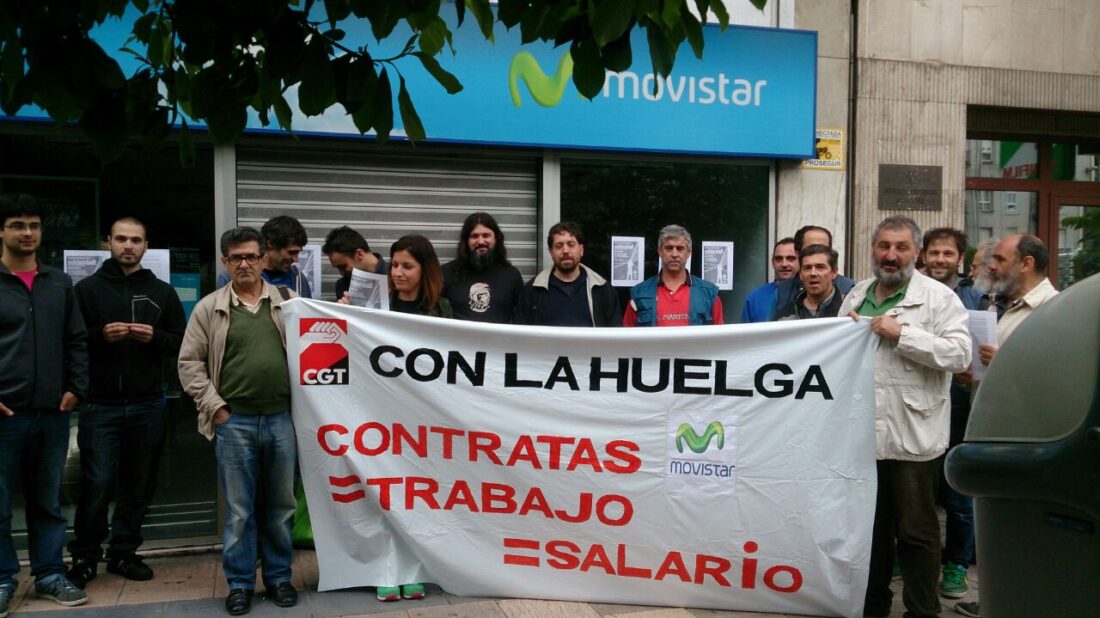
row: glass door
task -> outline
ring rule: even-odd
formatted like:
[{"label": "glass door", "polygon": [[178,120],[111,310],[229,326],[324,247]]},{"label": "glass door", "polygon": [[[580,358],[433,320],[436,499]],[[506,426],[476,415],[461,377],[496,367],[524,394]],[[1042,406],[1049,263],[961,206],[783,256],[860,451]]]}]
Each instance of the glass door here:
[{"label": "glass door", "polygon": [[1059,289],[1063,289],[1100,271],[1100,199],[1064,198],[1054,197],[1054,211],[1057,216],[1057,249],[1051,257],[1057,278],[1055,284]]}]

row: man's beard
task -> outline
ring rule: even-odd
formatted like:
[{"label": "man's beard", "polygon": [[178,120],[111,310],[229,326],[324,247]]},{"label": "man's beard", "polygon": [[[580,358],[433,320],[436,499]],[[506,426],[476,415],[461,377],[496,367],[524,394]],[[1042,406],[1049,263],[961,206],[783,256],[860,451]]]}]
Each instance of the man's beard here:
[{"label": "man's beard", "polygon": [[915,260],[910,262],[909,264],[895,273],[889,274],[882,271],[878,263],[872,260],[872,270],[875,277],[878,282],[889,287],[898,286],[910,280],[915,269]]},{"label": "man's beard", "polygon": [[990,291],[1001,296],[1013,298],[1013,294],[1018,287],[1020,278],[1019,268],[1018,267],[1002,276],[990,277],[991,283],[991,287]]},{"label": "man's beard", "polygon": [[994,283],[988,272],[983,269],[981,273],[975,278],[971,286],[978,291],[984,293],[990,293],[994,287]]},{"label": "man's beard", "polygon": [[469,256],[469,263],[474,270],[483,270],[496,264],[498,260],[498,256],[495,247],[482,254],[472,252]]}]

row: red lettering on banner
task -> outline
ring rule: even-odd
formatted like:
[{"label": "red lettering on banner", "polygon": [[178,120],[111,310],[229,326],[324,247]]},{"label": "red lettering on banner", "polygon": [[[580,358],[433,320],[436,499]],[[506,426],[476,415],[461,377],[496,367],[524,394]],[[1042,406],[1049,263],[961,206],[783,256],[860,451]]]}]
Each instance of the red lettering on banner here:
[{"label": "red lettering on banner", "polygon": [[652,577],[652,570],[650,569],[628,566],[626,556],[626,545],[619,544],[617,550],[617,574],[621,576],[648,579]]},{"label": "red lettering on banner", "polygon": [[[787,565],[777,565],[766,570],[763,579],[766,586],[778,592],[793,593],[801,588],[803,581],[801,572],[795,567]],[[781,586],[775,583],[776,575],[780,573],[787,573],[791,578],[791,583],[786,586]]]},{"label": "red lettering on banner", "polygon": [[519,509],[518,514],[524,516],[528,515],[532,510],[540,512],[547,518],[553,519],[554,515],[548,504],[542,491],[537,487],[533,487],[528,493]]},{"label": "red lettering on banner", "polygon": [[449,460],[453,458],[453,440],[457,437],[461,437],[465,433],[463,430],[444,427],[433,426],[429,429],[433,433],[439,434],[442,438],[442,455],[444,459]]},{"label": "red lettering on banner", "polygon": [[731,568],[732,564],[730,560],[721,557],[702,554],[697,554],[696,559],[694,584],[703,584],[706,576],[709,575],[713,577],[716,583],[725,587],[731,586],[724,574]]},{"label": "red lettering on banner", "polygon": [[499,435],[490,432],[474,431],[470,431],[468,434],[470,461],[474,462],[478,462],[478,453],[484,453],[488,459],[497,465],[502,465],[502,462],[495,451],[501,447],[501,439]]},{"label": "red lettering on banner", "polygon": [[[547,560],[547,564],[556,569],[569,570],[576,569],[580,563],[578,556],[580,549],[578,545],[569,541],[561,540],[553,540],[546,543],[546,553],[553,557]],[[569,553],[564,552],[568,549]]]},{"label": "red lettering on banner", "polygon": [[479,512],[477,502],[467,482],[463,480],[456,480],[443,506],[444,510],[453,510],[454,506],[461,505],[465,506],[472,512]]},{"label": "red lettering on banner", "polygon": [[508,460],[506,465],[510,467],[514,466],[519,461],[526,461],[530,463],[533,469],[543,469],[540,462],[531,437],[526,435],[521,435],[517,441],[515,446]]},{"label": "red lettering on banner", "polygon": [[577,515],[570,516],[564,509],[555,510],[554,513],[560,520],[571,523],[577,523],[589,520],[591,516],[592,506],[592,494],[587,492],[580,493],[580,501],[578,507]]},{"label": "red lettering on banner", "polygon": [[669,575],[675,575],[682,581],[689,584],[692,580],[683,561],[681,554],[677,551],[670,551],[658,569],[654,579],[660,581]]},{"label": "red lettering on banner", "polygon": [[[354,438],[356,450],[359,452],[369,456],[376,456],[388,450],[390,442],[390,434],[386,427],[380,423],[372,421],[364,424],[357,428]],[[379,443],[377,447],[373,448],[368,448],[364,441],[364,436],[367,432],[372,429],[378,432],[379,436]]]},{"label": "red lettering on banner", "polygon": [[639,452],[640,448],[636,443],[624,440],[614,440],[607,443],[605,450],[613,459],[612,461],[605,461],[604,465],[607,470],[615,473],[626,474],[635,472],[639,470],[641,466],[641,459],[633,453]]},{"label": "red lettering on banner", "polygon": [[[504,564],[539,567],[540,561],[538,557],[527,556],[508,553],[504,553],[503,558]],[[540,543],[534,540],[513,538],[504,538],[503,543],[505,548],[516,549],[526,549],[538,551]]]},{"label": "red lettering on banner", "polygon": [[[490,513],[511,513],[516,511],[517,506],[515,500],[515,489],[507,485],[495,483],[484,482],[482,484],[481,499],[483,512]],[[504,504],[501,506],[497,506],[498,502]]]},{"label": "red lettering on banner", "polygon": [[434,479],[422,477],[407,477],[406,481],[405,498],[405,506],[406,510],[413,510],[416,498],[422,499],[429,509],[434,510],[441,508],[435,498],[435,494],[439,488],[438,482]]},{"label": "red lettering on banner", "polygon": [[[663,581],[669,578],[677,578],[682,582],[703,586],[709,584],[732,588],[729,575],[736,561],[726,557],[707,554],[694,554],[693,568],[689,567],[682,552],[674,550],[667,551],[656,572],[645,566],[629,564],[629,547],[624,544],[614,545],[615,561],[611,560],[609,547],[599,543],[589,544],[585,550],[575,542],[561,539],[545,541],[543,549],[548,567],[559,570],[577,570],[583,572],[601,570],[608,575]],[[795,567],[788,565],[775,565],[765,571],[763,583],[773,591],[789,594],[797,592],[803,585],[803,574]],[[756,559],[745,558],[743,562],[740,581],[741,588],[749,590],[757,588],[756,571]],[[524,549],[538,553],[540,544],[538,540],[505,538],[504,545],[510,549]],[[505,553],[505,563],[536,567],[540,557]],[[750,541],[744,544],[746,551],[757,552],[757,543]]]},{"label": "red lettering on banner", "polygon": [[[602,523],[609,526],[622,526],[627,524],[632,519],[633,513],[633,507],[631,501],[624,496],[611,494],[601,497],[597,502],[597,507],[596,512],[598,520]],[[618,502],[622,507],[622,513],[616,520],[609,517],[607,513],[607,507],[610,502]]]},{"label": "red lettering on banner", "polygon": [[[343,503],[349,503],[366,498],[366,492],[362,489],[344,493],[333,492],[330,494],[334,502]],[[352,475],[343,477],[329,476],[329,482],[331,486],[343,489],[358,484],[360,481],[359,476]]]},{"label": "red lettering on banner", "polygon": [[616,573],[610,559],[602,545],[598,544],[593,544],[581,564],[579,570],[582,572],[587,572],[594,567],[602,568],[608,575],[615,575]]},{"label": "red lettering on banner", "polygon": [[365,484],[369,487],[377,486],[379,489],[379,505],[384,510],[390,510],[390,489],[393,485],[402,483],[404,478],[398,477],[387,477],[385,478],[374,478],[366,480]]},{"label": "red lettering on banner", "polygon": [[420,457],[428,457],[427,427],[422,425],[417,427],[417,434],[415,440],[413,436],[403,424],[395,423],[393,426],[393,453],[396,455],[403,455],[403,444],[407,444],[410,449]]},{"label": "red lettering on banner", "polygon": [[342,444],[335,448],[330,447],[326,438],[326,434],[331,433],[336,433],[340,435],[346,435],[348,432],[347,428],[338,424],[326,424],[318,428],[317,435],[317,439],[320,446],[326,453],[335,456],[343,456],[348,450],[347,444]]},{"label": "red lettering on banner", "polygon": [[536,437],[536,441],[542,444],[546,444],[550,447],[548,467],[552,470],[561,470],[561,454],[562,446],[572,444],[577,440],[573,437],[561,436],[545,436],[541,435]]},{"label": "red lettering on banner", "polygon": [[[742,581],[741,586],[745,589],[754,589],[755,586],[758,560],[751,558],[745,558],[743,562],[742,571]],[[744,544],[743,549],[746,554],[755,553],[758,549],[758,544],[752,541],[749,541]]]},{"label": "red lettering on banner", "polygon": [[[525,462],[533,469],[561,470],[565,446],[576,444],[564,469],[571,472],[584,468],[592,471],[625,474],[637,472],[641,468],[640,448],[636,443],[626,440],[612,440],[602,446],[606,459],[601,460],[596,447],[590,438],[577,438],[565,436],[521,435],[506,447],[501,436],[493,432],[465,430],[445,427],[420,425],[413,427],[398,422],[388,426],[376,421],[369,421],[356,427],[350,445],[343,437],[348,435],[350,428],[337,424],[322,425],[318,430],[317,439],[323,451],[332,456],[344,456],[353,448],[359,454],[372,457],[387,454],[409,457],[413,455],[423,458],[439,455],[445,460],[456,459],[456,439],[465,437],[466,459],[475,463],[485,460],[495,465],[513,467]],[[544,461],[541,457],[536,444],[548,447],[549,452]],[[438,444],[432,439],[432,435],[440,437]],[[507,448],[507,457],[500,451]]]},{"label": "red lettering on banner", "polygon": [[574,471],[581,465],[587,465],[591,467],[594,472],[603,472],[591,440],[587,438],[580,439],[567,467],[567,471]]}]

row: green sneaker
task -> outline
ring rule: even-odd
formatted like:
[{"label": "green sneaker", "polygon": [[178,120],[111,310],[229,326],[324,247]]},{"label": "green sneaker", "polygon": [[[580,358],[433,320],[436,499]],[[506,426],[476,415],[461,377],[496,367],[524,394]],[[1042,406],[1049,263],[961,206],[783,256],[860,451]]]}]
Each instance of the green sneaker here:
[{"label": "green sneaker", "polygon": [[942,580],[939,587],[939,592],[941,596],[954,599],[961,598],[967,593],[968,587],[966,578],[967,572],[966,567],[951,562],[947,562],[942,569]]},{"label": "green sneaker", "polygon": [[388,602],[399,601],[401,598],[401,589],[396,586],[388,587],[390,586],[379,586],[376,590],[376,599],[382,602]]},{"label": "green sneaker", "polygon": [[424,598],[425,594],[425,587],[421,584],[416,583],[412,584],[401,585],[401,597],[408,600],[416,600]]}]

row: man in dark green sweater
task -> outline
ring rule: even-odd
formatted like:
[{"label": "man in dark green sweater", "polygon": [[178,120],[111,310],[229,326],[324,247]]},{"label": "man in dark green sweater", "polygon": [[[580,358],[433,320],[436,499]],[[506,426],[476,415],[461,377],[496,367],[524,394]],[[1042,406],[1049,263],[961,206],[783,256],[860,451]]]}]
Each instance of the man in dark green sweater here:
[{"label": "man in dark green sweater", "polygon": [[281,608],[295,606],[298,595],[291,583],[291,527],[295,506],[293,490],[296,455],[295,435],[290,413],[290,392],[281,309],[283,294],[260,277],[261,242],[259,232],[246,226],[227,231],[221,238],[222,261],[230,274],[232,283],[203,298],[193,312],[184,337],[179,360],[180,381],[197,406],[200,432],[214,440],[220,483],[228,505],[223,536],[223,565],[230,591],[225,604],[230,616],[249,612],[254,589],[259,544],[263,545],[262,568],[266,596]]}]

